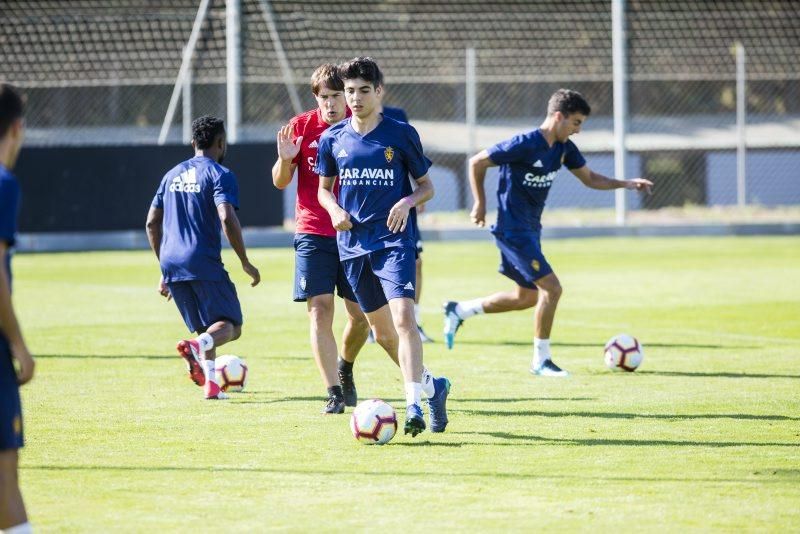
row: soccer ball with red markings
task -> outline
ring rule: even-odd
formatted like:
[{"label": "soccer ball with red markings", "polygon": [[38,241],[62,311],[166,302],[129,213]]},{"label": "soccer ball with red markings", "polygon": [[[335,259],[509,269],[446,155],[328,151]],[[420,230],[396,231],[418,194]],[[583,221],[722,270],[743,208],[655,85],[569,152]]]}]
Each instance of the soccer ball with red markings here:
[{"label": "soccer ball with red markings", "polygon": [[606,343],[604,351],[604,360],[607,367],[613,370],[621,370],[629,372],[633,372],[641,365],[643,358],[643,348],[637,339],[632,336],[625,334],[620,334],[613,337]]},{"label": "soccer ball with red markings", "polygon": [[248,376],[248,368],[245,362],[237,356],[233,355],[223,355],[216,358],[215,363],[215,376],[222,391],[231,392],[241,392],[244,388],[246,384]]},{"label": "soccer ball with red markings", "polygon": [[373,444],[382,445],[391,440],[397,431],[397,419],[395,411],[389,404],[379,399],[371,399],[359,403],[353,411],[350,421],[350,426],[354,437],[359,441],[365,444]]}]

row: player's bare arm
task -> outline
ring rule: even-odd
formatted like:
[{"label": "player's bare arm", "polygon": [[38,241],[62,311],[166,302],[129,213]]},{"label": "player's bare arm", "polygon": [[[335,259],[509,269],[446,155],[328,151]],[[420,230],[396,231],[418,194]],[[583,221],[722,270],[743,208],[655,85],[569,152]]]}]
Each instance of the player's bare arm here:
[{"label": "player's bare arm", "polygon": [[243,269],[252,279],[251,286],[253,287],[259,284],[261,278],[259,270],[251,264],[248,258],[242,235],[240,223],[232,205],[226,202],[217,205],[217,211],[219,215],[225,235],[240,260]]},{"label": "player's bare arm", "polygon": [[300,151],[303,136],[299,136],[296,140],[292,141],[293,128],[290,124],[286,124],[278,131],[277,138],[277,143],[278,157],[272,169],[272,177],[275,187],[279,189],[285,189],[291,181],[295,171],[296,165],[292,163],[294,159]]},{"label": "player's bare arm", "polygon": [[486,208],[486,201],[484,183],[487,169],[491,167],[498,166],[490,158],[487,150],[483,150],[469,159],[469,182],[474,202],[470,215],[471,220],[476,226],[483,227],[485,224]]},{"label": "player's bare arm", "polygon": [[[162,225],[163,219],[163,209],[159,208],[151,207],[148,213],[146,224],[146,230],[150,246],[157,258],[160,258],[160,248],[163,231]],[[169,300],[171,300],[171,295],[162,275],[157,288],[158,293]]]},{"label": "player's bare arm", "polygon": [[12,355],[18,364],[17,379],[20,385],[27,383],[33,377],[35,362],[26,345],[12,305],[11,294],[7,269],[6,257],[9,253],[8,244],[0,239],[0,330],[8,341]]},{"label": "player's bare arm", "polygon": [[326,177],[320,176],[318,192],[318,199],[321,206],[327,211],[330,216],[333,227],[338,231],[346,231],[351,229],[353,225],[350,219],[350,215],[338,205],[336,198],[332,191],[333,186],[336,177]]},{"label": "player's bare arm", "polygon": [[397,233],[405,230],[409,214],[411,208],[423,204],[433,198],[434,194],[434,188],[431,180],[427,174],[416,180],[417,187],[412,194],[405,197],[399,201],[390,209],[386,224],[392,233]]},{"label": "player's bare arm", "polygon": [[588,166],[585,165],[577,169],[572,169],[571,172],[580,179],[583,184],[592,189],[607,190],[622,188],[644,192],[648,194],[652,193],[653,182],[649,180],[641,178],[635,178],[627,180],[619,180],[607,177],[591,170]]}]

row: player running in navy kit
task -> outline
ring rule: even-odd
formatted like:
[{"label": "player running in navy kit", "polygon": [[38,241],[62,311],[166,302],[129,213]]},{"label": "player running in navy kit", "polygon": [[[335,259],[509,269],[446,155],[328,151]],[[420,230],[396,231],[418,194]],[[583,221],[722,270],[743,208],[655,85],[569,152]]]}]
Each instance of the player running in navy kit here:
[{"label": "player running in navy kit", "polygon": [[557,172],[563,164],[587,187],[604,190],[622,188],[650,192],[653,183],[645,179],[616,180],[594,172],[586,164],[584,157],[569,137],[578,133],[590,113],[590,106],[580,93],[560,88],[549,99],[546,119],[538,129],[515,136],[475,155],[470,160],[470,184],[474,200],[471,217],[473,223],[482,227],[485,223],[486,207],[484,185],[486,169],[500,165],[497,195],[498,201],[497,222],[491,230],[501,254],[500,272],[516,283],[515,290],[462,302],[448,301],[444,307],[445,321],[444,332],[448,349],[453,347],[455,333],[465,319],[474,315],[527,309],[535,306],[534,355],[530,370],[535,375],[558,377],[569,376],[553,362],[550,351],[550,336],[556,309],[562,290],[559,280],[542,252],[540,242],[541,216],[549,190]]},{"label": "player running in navy kit", "polygon": [[220,389],[215,376],[214,362],[217,347],[240,337],[243,320],[240,304],[235,289],[221,260],[221,229],[225,233],[244,270],[252,279],[251,287],[260,283],[260,273],[248,259],[236,211],[239,204],[238,184],[233,173],[221,165],[226,152],[225,122],[215,117],[203,116],[192,122],[192,144],[196,155],[172,169],[164,176],[152,202],[147,219],[147,233],[150,245],[159,260],[162,274],[158,290],[165,298],[174,300],[189,330],[198,334],[197,338],[179,341],[177,351],[186,361],[190,377],[198,386],[204,386],[205,399],[223,399],[228,397]]},{"label": "player running in navy kit", "polygon": [[12,304],[11,293],[12,280],[11,265],[11,249],[15,244],[18,216],[21,198],[20,186],[11,170],[16,162],[24,138],[23,101],[19,94],[9,85],[0,84],[0,530],[7,533],[26,534],[32,532],[18,483],[18,450],[24,446],[21,405],[19,387],[32,379],[35,363],[26,345]]},{"label": "player running in navy kit", "polygon": [[[405,431],[413,436],[426,429],[421,404],[423,363],[422,348],[413,311],[415,288],[415,240],[417,233],[413,208],[433,197],[433,186],[427,174],[431,162],[424,156],[417,132],[412,126],[380,115],[383,76],[376,63],[370,58],[356,58],[340,66],[339,73],[344,82],[346,100],[353,116],[328,129],[320,138],[317,167],[320,178],[319,201],[330,215],[332,224],[338,231],[337,241],[346,276],[371,326],[380,338],[381,332],[394,327],[399,335],[399,361],[404,381],[407,405]],[[444,377],[433,379],[434,393],[429,399],[431,431],[443,432],[447,424],[446,403],[450,382]],[[340,189],[338,199],[332,192],[337,175]],[[417,181],[418,188],[412,193],[409,174]]]}]

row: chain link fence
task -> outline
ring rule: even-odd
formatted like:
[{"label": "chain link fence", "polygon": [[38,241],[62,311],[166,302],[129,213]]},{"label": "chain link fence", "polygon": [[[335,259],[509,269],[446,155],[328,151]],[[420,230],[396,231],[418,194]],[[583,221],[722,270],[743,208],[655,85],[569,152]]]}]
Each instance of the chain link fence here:
[{"label": "chain link fence", "polygon": [[[297,112],[315,106],[307,80],[317,64],[371,54],[386,72],[386,104],[405,108],[435,166],[431,173],[438,191],[427,213],[468,209],[471,201],[465,176],[468,155],[542,122],[549,95],[561,86],[581,91],[593,106],[592,116],[575,140],[594,170],[613,176],[612,22],[610,0],[574,0],[556,3],[539,0],[423,0],[341,1],[239,0],[241,121],[239,142],[271,142],[278,128]],[[670,207],[748,205],[769,207],[800,205],[800,3],[793,0],[628,0],[625,4],[628,86],[628,174],[651,177],[658,185],[649,198],[628,193],[628,209],[643,213]],[[197,44],[191,55],[191,81],[166,134],[168,143],[184,142],[183,119],[207,113],[228,117],[227,12],[234,0],[209,0],[203,18],[197,17],[200,0],[67,0],[59,1],[5,0],[0,6],[0,79],[21,87],[28,97],[28,143],[34,145],[156,144],[192,29],[199,22]],[[614,194],[587,189],[569,173],[562,171],[551,189],[547,211],[596,209],[613,219]],[[744,102],[744,187],[739,183],[741,132],[737,127],[737,103]],[[475,84],[475,123],[467,124],[471,81]],[[467,49],[475,49],[474,71],[468,67]],[[736,43],[745,56],[737,72]],[[487,192],[496,185],[496,174],[488,175]],[[291,197],[285,215],[293,216]]]}]

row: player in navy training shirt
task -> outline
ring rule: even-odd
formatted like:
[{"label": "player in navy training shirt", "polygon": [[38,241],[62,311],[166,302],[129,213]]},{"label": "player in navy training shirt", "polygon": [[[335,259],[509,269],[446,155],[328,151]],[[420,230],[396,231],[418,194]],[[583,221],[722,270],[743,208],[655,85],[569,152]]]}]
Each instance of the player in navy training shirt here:
[{"label": "player in navy training shirt", "polygon": [[[320,176],[319,201],[331,216],[331,222],[338,232],[337,240],[342,264],[360,305],[377,336],[394,327],[399,335],[398,355],[405,386],[407,408],[406,413],[405,432],[414,436],[425,429],[421,406],[423,364],[422,345],[414,316],[416,223],[413,208],[433,197],[433,186],[427,174],[431,162],[424,156],[418,134],[410,125],[383,116],[380,112],[383,76],[372,58],[356,58],[340,66],[339,72],[345,87],[345,97],[353,116],[329,128],[320,138],[316,171]],[[449,380],[437,377],[434,381],[434,395],[429,398],[431,431],[443,432],[447,422],[445,402],[449,389]],[[332,191],[337,175],[340,185],[338,200]],[[408,174],[417,181],[418,187],[413,193]]]},{"label": "player in navy training shirt", "polygon": [[653,183],[645,179],[618,180],[606,177],[591,170],[569,136],[579,133],[591,109],[581,93],[561,88],[550,97],[546,120],[538,129],[515,136],[475,155],[470,160],[470,183],[474,200],[471,217],[474,224],[484,226],[486,210],[484,183],[486,169],[500,165],[498,191],[498,217],[492,231],[501,254],[500,272],[516,283],[515,291],[496,293],[487,297],[460,302],[450,301],[445,303],[445,335],[448,348],[452,348],[456,331],[465,319],[474,315],[527,309],[535,306],[534,354],[530,372],[537,375],[561,377],[569,375],[552,361],[549,342],[556,308],[562,289],[558,278],[542,253],[540,244],[541,216],[549,190],[557,172],[563,163],[586,187],[604,190],[622,188],[650,192]]},{"label": "player in navy training shirt", "polygon": [[[29,382],[33,376],[35,363],[25,343],[11,300],[11,249],[15,244],[20,203],[20,187],[11,170],[16,162],[24,137],[23,102],[19,94],[9,85],[0,84],[0,530],[19,534],[30,533],[31,529],[18,481],[18,451],[24,444],[19,386]],[[18,370],[14,367],[14,360],[17,364]]]},{"label": "player in navy training shirt", "polygon": [[192,122],[192,144],[196,156],[175,167],[164,176],[153,200],[147,218],[147,231],[149,242],[159,261],[162,273],[158,291],[168,299],[173,298],[189,330],[198,334],[198,338],[180,341],[177,346],[178,352],[186,361],[190,377],[198,386],[204,386],[205,399],[223,399],[227,397],[220,389],[215,376],[214,361],[217,347],[240,337],[243,320],[238,296],[221,260],[221,242],[220,231],[224,231],[244,270],[252,279],[251,287],[260,283],[260,272],[248,260],[239,222],[235,212],[239,205],[237,181],[232,172],[221,165],[226,151],[226,140],[223,120],[205,115]]}]

